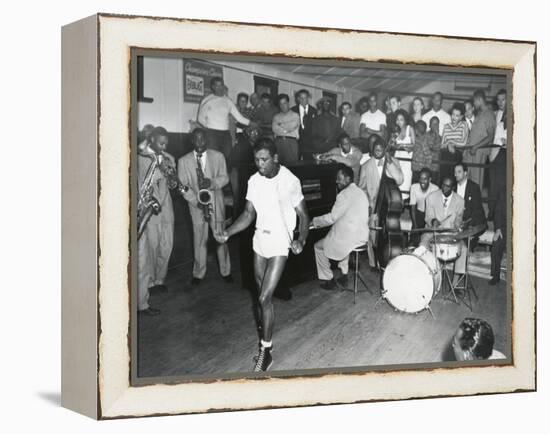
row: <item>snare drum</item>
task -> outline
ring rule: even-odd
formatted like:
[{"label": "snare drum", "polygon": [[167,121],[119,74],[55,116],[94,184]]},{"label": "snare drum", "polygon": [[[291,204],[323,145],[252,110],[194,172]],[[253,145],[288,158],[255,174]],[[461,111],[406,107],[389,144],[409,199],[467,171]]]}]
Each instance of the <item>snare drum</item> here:
[{"label": "snare drum", "polygon": [[462,247],[461,243],[455,239],[450,237],[436,237],[436,239],[431,241],[432,251],[435,250],[435,254],[438,259],[444,262],[448,262],[456,260],[460,256]]},{"label": "snare drum", "polygon": [[433,253],[423,247],[419,247],[412,252],[401,254],[390,261],[387,266],[384,272],[383,279],[384,297],[392,307],[400,311],[408,313],[416,313],[426,309],[429,305],[433,297],[439,292],[441,284],[441,270],[438,261]]}]

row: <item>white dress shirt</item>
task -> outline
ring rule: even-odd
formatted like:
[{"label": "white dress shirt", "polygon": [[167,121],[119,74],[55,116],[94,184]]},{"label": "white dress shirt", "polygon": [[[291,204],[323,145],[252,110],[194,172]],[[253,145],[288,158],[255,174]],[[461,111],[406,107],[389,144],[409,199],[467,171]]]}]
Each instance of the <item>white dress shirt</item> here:
[{"label": "white dress shirt", "polygon": [[451,122],[451,117],[447,112],[442,109],[436,112],[433,109],[423,115],[422,119],[426,124],[429,131],[430,125],[430,119],[435,116],[439,119],[439,133],[441,137],[443,133],[443,129],[446,124]]},{"label": "white dress shirt", "polygon": [[[206,166],[207,155],[206,151],[202,153],[200,158],[201,166],[203,173],[205,172]],[[195,161],[199,160],[198,159],[198,155],[200,155],[195,151],[193,151],[195,157]]]},{"label": "white dress shirt", "polygon": [[299,105],[300,122],[302,129],[305,128],[304,125],[304,115],[305,117],[308,113],[309,109],[309,104],[304,107],[305,106]]},{"label": "white dress shirt", "polygon": [[467,179],[466,179],[461,183],[463,184],[459,183],[457,185],[457,194],[464,199],[465,197],[465,192],[467,183]]}]

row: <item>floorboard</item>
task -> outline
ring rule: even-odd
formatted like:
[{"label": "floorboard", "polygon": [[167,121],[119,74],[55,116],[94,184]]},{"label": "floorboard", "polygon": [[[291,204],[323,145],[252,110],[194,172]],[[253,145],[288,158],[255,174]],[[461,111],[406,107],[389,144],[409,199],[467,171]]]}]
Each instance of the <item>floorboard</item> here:
[{"label": "floorboard", "polygon": [[[431,302],[434,319],[427,310],[416,314],[408,314],[396,311],[384,300],[374,308],[379,296],[379,274],[369,270],[365,260],[361,260],[361,270],[372,293],[360,292],[354,305],[352,292],[322,290],[315,279],[292,288],[293,297],[291,301],[274,300],[276,323],[274,333],[273,370],[285,370],[440,362],[453,360],[450,340],[460,321],[466,317],[478,317],[487,320],[493,327],[496,339],[495,348],[506,353],[508,335],[506,285],[504,281],[495,286],[489,286],[485,279],[472,278],[479,297],[471,311],[463,304],[457,304],[444,298],[442,292]],[[168,293],[151,295],[151,304],[163,312],[157,317],[138,317],[138,377],[148,377],[192,375],[216,375],[251,372],[258,345],[258,337],[254,313],[254,295],[249,291],[241,288],[239,272],[234,272],[235,283],[227,284],[220,279],[217,273],[215,259],[211,256],[207,278],[198,286],[191,286],[188,266],[171,269],[167,279]],[[232,269],[240,270],[235,263]]]}]

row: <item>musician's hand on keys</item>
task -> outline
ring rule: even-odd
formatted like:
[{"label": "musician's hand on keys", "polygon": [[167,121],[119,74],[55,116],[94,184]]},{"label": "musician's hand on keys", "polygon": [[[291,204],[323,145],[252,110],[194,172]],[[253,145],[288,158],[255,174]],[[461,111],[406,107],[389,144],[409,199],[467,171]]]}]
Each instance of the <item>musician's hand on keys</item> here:
[{"label": "musician's hand on keys", "polygon": [[223,230],[225,231],[217,231],[214,233],[214,237],[218,243],[223,244],[227,242],[229,238],[227,231]]},{"label": "musician's hand on keys", "polygon": [[210,189],[212,183],[211,180],[211,179],[205,177],[203,180],[203,183],[202,188]]},{"label": "musician's hand on keys", "polygon": [[432,223],[432,227],[437,228],[442,224],[438,220],[434,218],[431,223]]},{"label": "musician's hand on keys", "polygon": [[475,156],[477,151],[475,147],[474,149],[473,146],[469,151],[469,152],[471,156]]},{"label": "musician's hand on keys", "polygon": [[300,254],[303,250],[304,244],[299,240],[293,240],[291,244],[291,251],[296,255]]}]

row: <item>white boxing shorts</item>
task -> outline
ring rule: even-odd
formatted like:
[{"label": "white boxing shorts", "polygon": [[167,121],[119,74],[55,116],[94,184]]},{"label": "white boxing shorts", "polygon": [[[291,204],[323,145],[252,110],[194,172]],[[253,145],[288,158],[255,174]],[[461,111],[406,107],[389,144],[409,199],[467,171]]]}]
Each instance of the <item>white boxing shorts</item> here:
[{"label": "white boxing shorts", "polygon": [[289,238],[287,234],[276,233],[266,230],[256,228],[256,230],[253,239],[253,249],[255,253],[264,258],[269,258],[279,256],[283,256],[287,257],[289,252],[290,244]]}]

